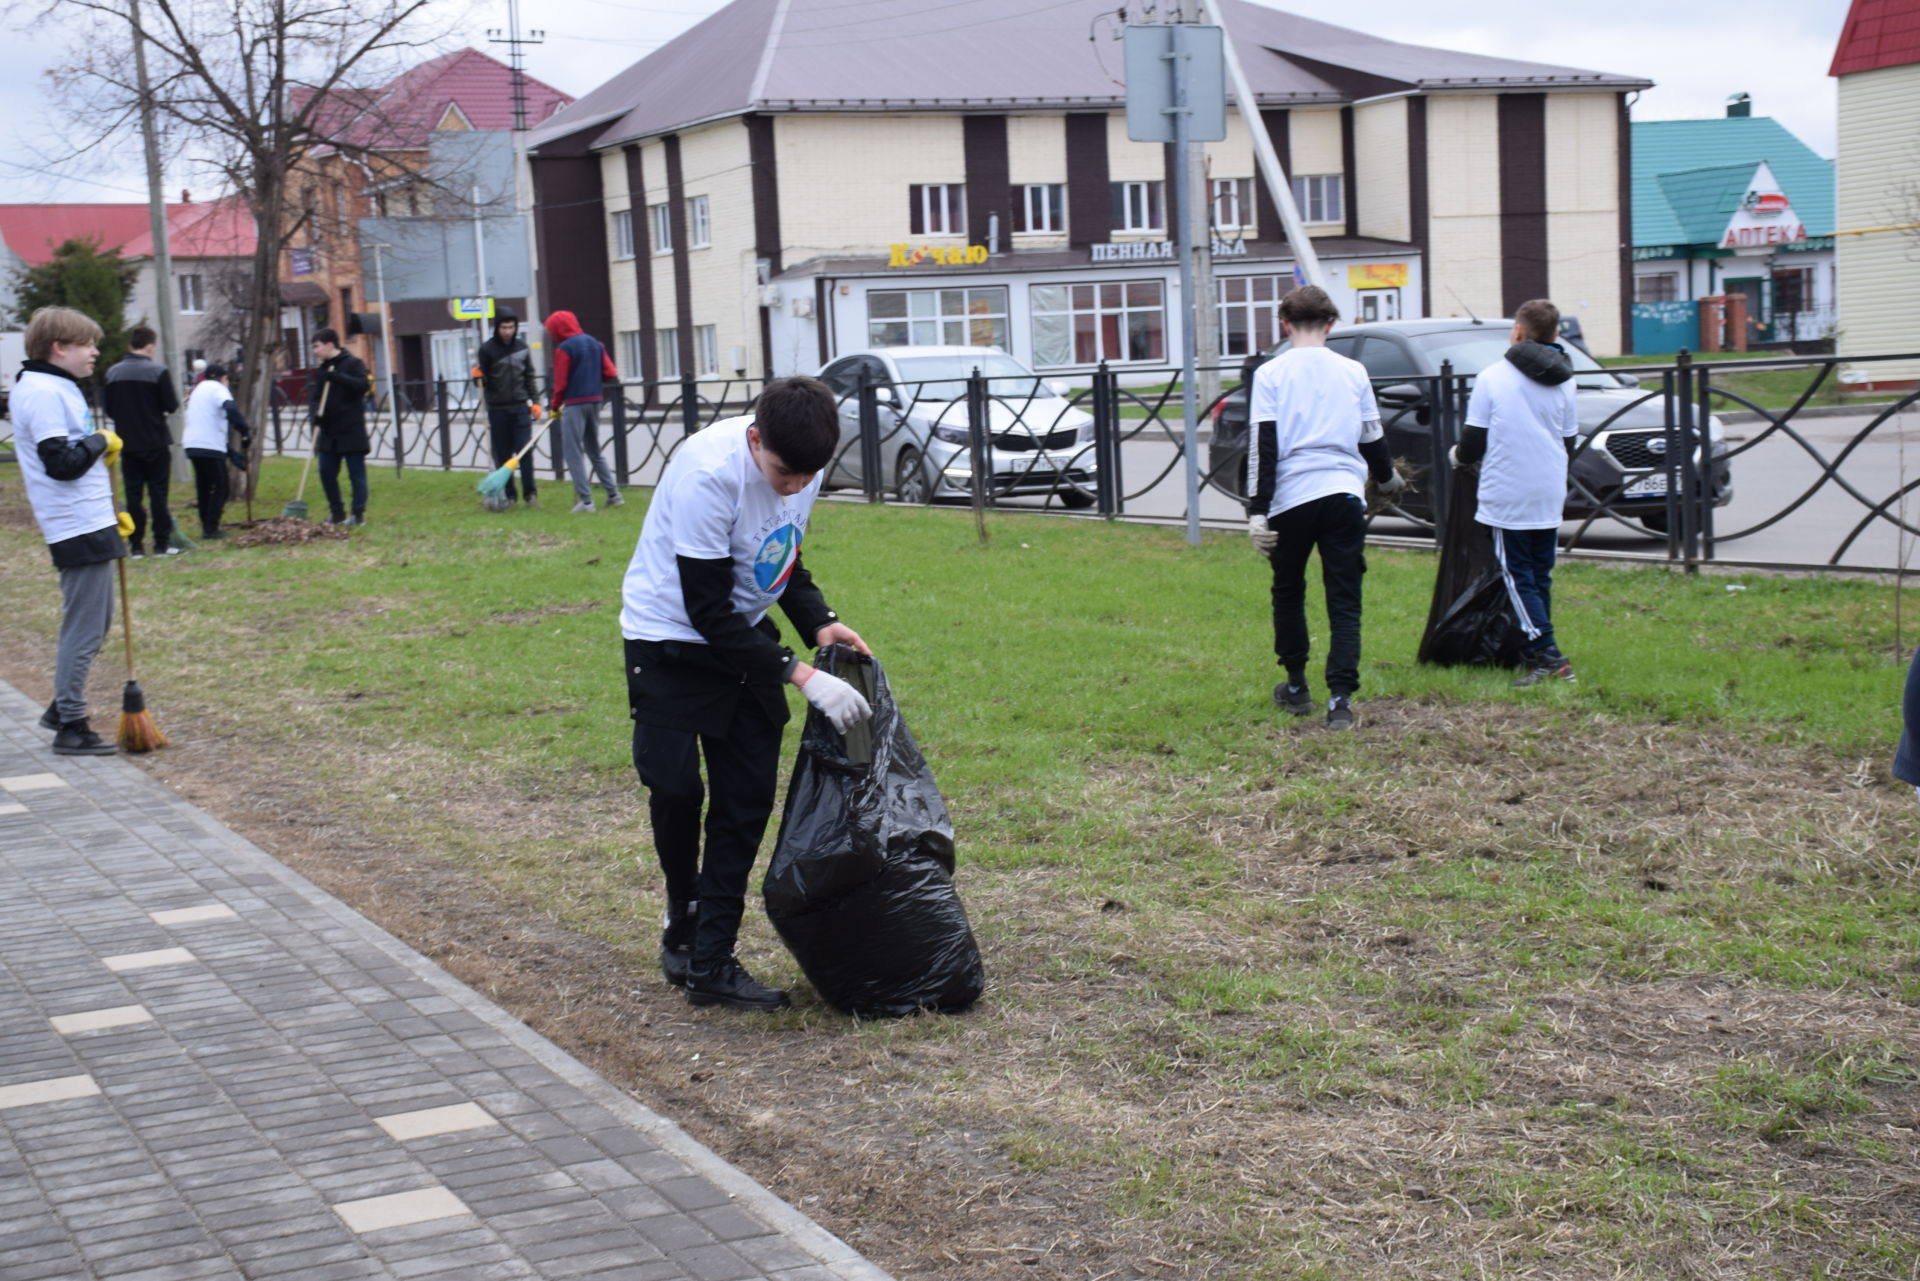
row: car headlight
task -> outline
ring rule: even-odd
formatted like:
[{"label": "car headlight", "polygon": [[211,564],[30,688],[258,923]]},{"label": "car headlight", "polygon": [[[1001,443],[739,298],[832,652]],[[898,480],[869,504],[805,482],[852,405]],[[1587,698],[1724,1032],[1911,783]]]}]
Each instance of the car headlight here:
[{"label": "car headlight", "polygon": [[949,443],[960,444],[967,444],[969,440],[968,429],[963,425],[954,425],[943,422],[937,422],[931,428],[932,434],[935,438]]},{"label": "car headlight", "polygon": [[1707,436],[1710,444],[1718,444],[1724,441],[1724,425],[1719,415],[1708,415],[1708,427]]}]

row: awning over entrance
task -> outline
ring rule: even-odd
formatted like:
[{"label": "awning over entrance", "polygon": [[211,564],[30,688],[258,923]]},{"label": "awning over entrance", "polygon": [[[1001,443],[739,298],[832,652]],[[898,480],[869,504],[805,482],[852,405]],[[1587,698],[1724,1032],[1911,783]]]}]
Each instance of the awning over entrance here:
[{"label": "awning over entrance", "polygon": [[279,286],[281,300],[285,305],[300,306],[315,306],[328,304],[330,300],[324,288],[318,284],[308,281],[282,282]]}]

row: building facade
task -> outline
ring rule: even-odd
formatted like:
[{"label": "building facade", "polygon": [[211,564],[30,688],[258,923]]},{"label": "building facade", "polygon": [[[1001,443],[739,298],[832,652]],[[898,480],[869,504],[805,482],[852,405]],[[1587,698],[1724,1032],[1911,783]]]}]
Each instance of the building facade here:
[{"label": "building facade", "polygon": [[[1920,311],[1914,300],[1920,289],[1920,201],[1912,181],[1920,155],[1920,13],[1903,0],[1853,0],[1829,73],[1838,81],[1837,217],[1836,260],[1842,348],[1847,354],[1900,354],[1920,352]],[[1899,389],[1920,385],[1920,361],[1859,367],[1856,384]]]},{"label": "building facade", "polygon": [[[1169,220],[1172,149],[1127,137],[1117,28],[1094,0],[1036,11],[1013,0],[985,0],[943,33],[936,58],[909,12],[879,28],[855,27],[829,0],[737,1],[560,113],[532,137],[539,289],[547,306],[566,306],[606,340],[625,378],[656,382],[816,370],[838,354],[871,346],[960,342],[1000,346],[1043,371],[1081,375],[1101,365],[1150,369],[1178,363],[1181,299]],[[1627,320],[1627,94],[1648,81],[1397,44],[1237,0],[1223,0],[1259,110],[1342,312],[1355,319],[1506,313],[1531,296],[1557,297],[1597,350],[1620,350]],[[1225,363],[1277,340],[1277,300],[1295,281],[1295,264],[1241,115],[1232,113],[1226,139],[1205,145],[1217,312]]]}]

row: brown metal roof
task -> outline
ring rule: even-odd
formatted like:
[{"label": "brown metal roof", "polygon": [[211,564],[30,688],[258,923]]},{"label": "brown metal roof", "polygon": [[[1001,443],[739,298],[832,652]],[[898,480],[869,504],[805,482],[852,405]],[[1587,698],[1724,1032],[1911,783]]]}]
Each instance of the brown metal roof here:
[{"label": "brown metal roof", "polygon": [[[612,146],[745,112],[1108,109],[1124,103],[1120,28],[1108,0],[750,0],[735,1],[561,111],[533,133],[533,145],[597,128],[593,146]],[[1647,79],[1402,44],[1240,0],[1217,0],[1230,21],[1254,96],[1264,106],[1342,103],[1383,93],[1501,88],[1645,88]]]}]

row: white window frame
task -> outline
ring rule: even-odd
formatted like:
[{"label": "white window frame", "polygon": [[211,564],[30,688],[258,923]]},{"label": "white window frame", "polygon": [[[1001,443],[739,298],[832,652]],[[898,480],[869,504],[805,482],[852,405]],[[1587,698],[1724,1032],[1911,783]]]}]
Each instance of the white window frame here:
[{"label": "white window frame", "polygon": [[[1029,292],[1030,323],[1039,331],[1041,317],[1062,316],[1066,318],[1069,361],[1050,362],[1043,367],[1057,368],[1098,365],[1102,359],[1111,364],[1149,364],[1166,361],[1170,337],[1170,323],[1166,281],[1157,277],[1124,281],[1060,282],[1031,286]],[[1099,319],[1117,315],[1120,319],[1117,331],[1123,343],[1128,332],[1127,317],[1137,312],[1143,314],[1157,313],[1159,320],[1159,353],[1136,357],[1104,350],[1105,330]],[[1074,349],[1074,318],[1088,314],[1095,318],[1093,329],[1099,349],[1090,360],[1081,360]],[[1039,296],[1044,289],[1062,289],[1068,305],[1064,310],[1042,310]],[[1151,285],[1158,293],[1158,305],[1135,304],[1130,301],[1131,288],[1137,285]],[[1119,286],[1122,290],[1119,308],[1108,308],[1099,300],[1104,286]],[[1091,291],[1093,306],[1081,306],[1074,300],[1078,291]],[[1034,345],[1034,367],[1042,367],[1040,343],[1037,336]]]},{"label": "white window frame", "polygon": [[[869,346],[971,346],[975,325],[985,323],[998,341],[988,344],[1007,349],[1011,337],[1007,286],[950,286],[943,288],[906,290],[871,290],[867,295]],[[906,313],[904,317],[873,317],[875,297],[899,295]],[[907,342],[894,343],[882,331],[884,327],[902,325],[907,327]],[[960,311],[943,310],[957,300]],[[974,311],[975,304],[988,304],[986,309]]]},{"label": "white window frame", "polygon": [[1218,178],[1211,180],[1212,216],[1214,229],[1251,232],[1256,227],[1256,210],[1252,178]]},{"label": "white window frame", "polygon": [[[1241,357],[1255,354],[1280,338],[1279,301],[1292,286],[1291,276],[1270,275],[1216,276],[1216,302],[1221,357]],[[1237,327],[1231,323],[1235,312],[1242,313],[1243,324]]]},{"label": "white window frame", "polygon": [[180,273],[175,276],[179,315],[200,315],[206,312],[205,301],[204,278],[200,273]]},{"label": "white window frame", "polygon": [[710,205],[708,196],[701,195],[688,198],[687,207],[689,249],[710,248],[712,243]]},{"label": "white window frame", "polygon": [[1164,180],[1130,180],[1111,183],[1114,201],[1119,207],[1120,217],[1116,219],[1112,230],[1120,232],[1164,232],[1166,228]]},{"label": "white window frame", "polygon": [[656,350],[658,358],[658,377],[660,382],[678,382],[681,376],[678,347],[678,328],[656,329]]},{"label": "white window frame", "polygon": [[1344,198],[1344,174],[1328,174],[1294,175],[1291,181],[1295,203],[1303,225],[1345,225]]},{"label": "white window frame", "polygon": [[693,328],[694,346],[695,376],[705,378],[719,375],[719,362],[716,325],[698,325]]},{"label": "white window frame", "polygon": [[670,204],[664,202],[648,206],[651,252],[653,256],[670,255],[673,251],[673,242]]},{"label": "white window frame", "polygon": [[1064,183],[1045,183],[1041,184],[1023,184],[1019,187],[1021,226],[1014,231],[1013,235],[1057,235],[1066,233],[1066,196]]},{"label": "white window frame", "polygon": [[[1680,274],[1677,270],[1642,274],[1635,278],[1634,302],[1657,302],[1676,301],[1680,299]],[[1641,296],[1647,283],[1658,280],[1667,281],[1668,298],[1645,298]]]},{"label": "white window frame", "polygon": [[616,345],[621,355],[620,367],[625,371],[621,379],[622,383],[641,382],[644,377],[644,364],[642,360],[641,330],[628,330],[618,332]]},{"label": "white window frame", "polygon": [[912,198],[918,209],[922,230],[919,234],[930,236],[957,236],[965,234],[964,184],[956,183],[911,184]]},{"label": "white window frame", "polygon": [[614,244],[614,259],[619,260],[629,260],[635,257],[632,210],[615,210],[611,215],[611,222]]}]

